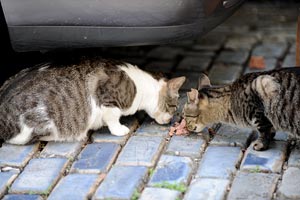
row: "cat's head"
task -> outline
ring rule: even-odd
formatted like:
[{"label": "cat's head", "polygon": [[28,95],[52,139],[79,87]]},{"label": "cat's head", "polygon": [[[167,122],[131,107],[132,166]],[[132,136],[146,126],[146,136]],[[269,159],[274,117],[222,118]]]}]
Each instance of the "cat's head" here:
[{"label": "cat's head", "polygon": [[162,85],[161,89],[159,93],[158,104],[155,111],[153,115],[153,117],[157,123],[162,124],[166,124],[170,122],[176,111],[178,107],[179,90],[185,81],[186,78],[183,76],[181,77],[173,78],[167,81],[165,80],[160,80],[162,81]]},{"label": "cat's head", "polygon": [[190,131],[199,132],[203,130],[208,124],[207,124],[209,116],[213,115],[211,108],[210,110],[209,100],[207,96],[204,92],[202,92],[203,89],[211,87],[210,81],[208,77],[204,74],[201,74],[198,85],[198,90],[194,89],[191,89],[191,91],[187,93],[188,100],[185,104],[182,113],[183,111],[183,116],[186,121],[187,125],[187,129]]}]

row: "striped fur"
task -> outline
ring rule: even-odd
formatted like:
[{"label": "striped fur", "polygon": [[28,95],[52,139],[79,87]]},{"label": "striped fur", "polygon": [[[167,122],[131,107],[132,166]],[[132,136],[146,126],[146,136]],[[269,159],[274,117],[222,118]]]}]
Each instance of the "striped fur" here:
[{"label": "striped fur", "polygon": [[129,129],[125,126],[119,123],[119,119],[121,116],[134,114],[137,110],[144,110],[159,123],[168,123],[175,112],[167,109],[170,102],[177,102],[178,98],[178,91],[185,79],[184,77],[175,78],[168,81],[164,79],[156,80],[149,74],[132,65],[126,63],[108,60],[93,58],[84,58],[77,61],[73,61],[69,63],[50,63],[24,70],[5,82],[0,90],[0,140],[15,144],[25,144],[30,143],[36,140],[72,141],[86,139],[88,131],[97,129],[102,126],[107,125],[112,134],[119,136],[129,134]]},{"label": "striped fur", "polygon": [[[260,136],[254,144],[254,149],[259,150],[267,149],[270,141],[275,135],[275,130],[287,131],[296,137],[300,137],[300,70],[297,68],[285,68],[283,69],[246,74],[229,85],[221,87],[211,87],[210,85],[200,86],[199,90],[193,90],[187,94],[189,101],[185,104],[183,113],[187,121],[189,130],[200,131],[206,126],[218,122],[226,123],[244,127],[251,127],[259,130]],[[202,75],[202,79],[206,79],[206,84],[209,80],[208,77]],[[192,99],[197,95],[197,100]]]}]

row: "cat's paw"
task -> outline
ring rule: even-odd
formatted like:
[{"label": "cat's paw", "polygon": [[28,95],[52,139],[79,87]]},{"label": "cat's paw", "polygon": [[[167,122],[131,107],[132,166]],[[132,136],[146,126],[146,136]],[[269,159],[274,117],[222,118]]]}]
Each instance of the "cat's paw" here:
[{"label": "cat's paw", "polygon": [[111,129],[111,134],[115,135],[116,136],[122,136],[127,135],[130,131],[131,130],[127,127],[123,125],[120,126],[111,128],[113,129]]},{"label": "cat's paw", "polygon": [[261,139],[257,139],[257,140],[253,142],[253,149],[257,151],[260,151],[267,150],[269,145],[268,146],[267,142],[263,142]]}]

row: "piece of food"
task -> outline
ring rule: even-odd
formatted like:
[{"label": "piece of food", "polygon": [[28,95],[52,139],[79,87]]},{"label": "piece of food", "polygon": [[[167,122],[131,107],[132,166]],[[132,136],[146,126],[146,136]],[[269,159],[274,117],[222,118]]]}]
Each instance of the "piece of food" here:
[{"label": "piece of food", "polygon": [[265,64],[265,60],[263,56],[251,56],[249,64],[249,67],[252,69],[265,69],[266,65]]},{"label": "piece of food", "polygon": [[170,136],[177,135],[188,135],[190,132],[187,130],[186,123],[185,119],[182,119],[180,123],[176,122],[174,124],[170,129],[169,134]]}]

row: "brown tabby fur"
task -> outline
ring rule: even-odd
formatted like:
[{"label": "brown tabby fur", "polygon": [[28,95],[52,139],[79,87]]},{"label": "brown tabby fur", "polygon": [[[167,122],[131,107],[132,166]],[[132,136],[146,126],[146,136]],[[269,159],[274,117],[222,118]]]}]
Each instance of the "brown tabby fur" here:
[{"label": "brown tabby fur", "polygon": [[202,74],[199,80],[199,86],[198,90],[192,89],[188,94],[188,102],[184,105],[183,114],[187,122],[188,129],[192,131],[200,131],[206,126],[218,122],[231,124],[239,126],[256,128],[260,134],[259,138],[255,141],[253,146],[255,150],[263,150],[268,148],[270,141],[275,135],[275,130],[281,130],[290,132],[294,137],[300,137],[300,70],[297,68],[285,68],[283,69],[246,74],[229,85],[220,87],[212,87],[207,76]]}]

